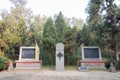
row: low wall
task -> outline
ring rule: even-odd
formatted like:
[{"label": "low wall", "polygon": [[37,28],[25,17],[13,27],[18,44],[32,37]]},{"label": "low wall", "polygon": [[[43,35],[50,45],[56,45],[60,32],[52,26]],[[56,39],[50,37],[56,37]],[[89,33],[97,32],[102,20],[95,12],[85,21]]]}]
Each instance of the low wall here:
[{"label": "low wall", "polygon": [[17,60],[19,61],[15,61],[16,65],[16,68],[14,69],[41,69],[42,61],[41,60],[39,61],[21,61]]},{"label": "low wall", "polygon": [[101,60],[81,60],[77,62],[80,64],[80,68],[81,67],[94,68],[105,68],[105,61]]}]

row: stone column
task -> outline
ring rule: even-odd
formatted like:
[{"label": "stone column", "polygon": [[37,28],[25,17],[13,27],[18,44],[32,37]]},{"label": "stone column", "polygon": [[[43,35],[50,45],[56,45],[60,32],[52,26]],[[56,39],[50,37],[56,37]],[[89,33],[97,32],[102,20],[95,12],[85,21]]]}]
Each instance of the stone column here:
[{"label": "stone column", "polygon": [[64,69],[64,44],[62,43],[57,43],[56,46],[56,70],[59,71],[63,71]]}]

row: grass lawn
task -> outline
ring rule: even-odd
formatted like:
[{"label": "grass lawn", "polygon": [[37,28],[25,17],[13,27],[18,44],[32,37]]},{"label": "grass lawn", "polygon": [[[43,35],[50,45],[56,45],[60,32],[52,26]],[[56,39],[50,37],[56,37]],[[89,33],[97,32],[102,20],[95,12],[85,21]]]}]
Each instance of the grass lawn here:
[{"label": "grass lawn", "polygon": [[[49,66],[51,65],[42,65],[42,70],[55,70],[55,65]],[[77,70],[77,66],[65,66],[65,70]]]}]

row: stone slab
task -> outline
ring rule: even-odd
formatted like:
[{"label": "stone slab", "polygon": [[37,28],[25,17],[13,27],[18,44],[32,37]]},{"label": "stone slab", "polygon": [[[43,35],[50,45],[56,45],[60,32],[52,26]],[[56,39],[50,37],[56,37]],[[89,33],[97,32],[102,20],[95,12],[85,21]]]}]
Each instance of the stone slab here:
[{"label": "stone slab", "polygon": [[65,70],[64,69],[64,44],[63,43],[60,43],[56,44],[56,70],[61,71]]}]

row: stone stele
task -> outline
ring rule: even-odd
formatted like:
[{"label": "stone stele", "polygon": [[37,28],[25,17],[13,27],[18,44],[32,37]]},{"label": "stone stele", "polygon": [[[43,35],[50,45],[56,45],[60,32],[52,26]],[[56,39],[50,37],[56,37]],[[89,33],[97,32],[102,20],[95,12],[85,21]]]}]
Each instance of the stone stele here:
[{"label": "stone stele", "polygon": [[62,43],[57,43],[56,46],[56,70],[59,71],[63,71],[64,69],[64,44]]}]

